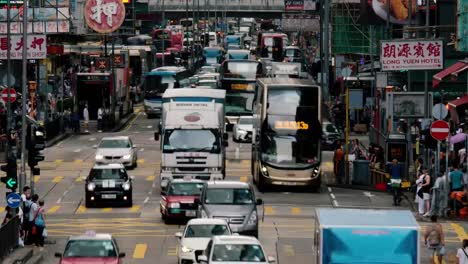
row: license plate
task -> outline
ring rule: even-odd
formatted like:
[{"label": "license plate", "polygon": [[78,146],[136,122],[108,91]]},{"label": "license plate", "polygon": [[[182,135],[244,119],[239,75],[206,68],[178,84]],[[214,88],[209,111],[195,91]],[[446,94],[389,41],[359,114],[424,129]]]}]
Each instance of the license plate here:
[{"label": "license plate", "polygon": [[282,183],[285,185],[294,186],[298,184],[295,182],[286,182]]},{"label": "license plate", "polygon": [[196,215],[196,211],[194,210],[187,210],[185,213],[186,216],[189,217],[195,217]]},{"label": "license plate", "polygon": [[116,195],[114,194],[103,194],[102,197],[102,199],[116,199]]}]

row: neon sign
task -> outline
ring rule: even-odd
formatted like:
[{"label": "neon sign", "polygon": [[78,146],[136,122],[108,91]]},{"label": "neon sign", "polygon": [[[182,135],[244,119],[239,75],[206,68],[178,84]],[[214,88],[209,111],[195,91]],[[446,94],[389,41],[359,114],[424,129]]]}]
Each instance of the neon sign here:
[{"label": "neon sign", "polygon": [[275,124],[275,129],[280,129],[299,130],[307,130],[309,129],[309,125],[306,123],[302,121],[276,121]]}]

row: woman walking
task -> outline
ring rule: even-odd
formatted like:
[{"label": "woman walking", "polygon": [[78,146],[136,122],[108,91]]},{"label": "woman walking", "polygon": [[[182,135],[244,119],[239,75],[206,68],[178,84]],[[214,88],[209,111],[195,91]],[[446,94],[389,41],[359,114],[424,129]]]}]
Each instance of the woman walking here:
[{"label": "woman walking", "polygon": [[429,174],[428,173],[426,168],[423,169],[423,174],[424,176],[420,191],[422,194],[422,198],[424,202],[424,205],[425,213],[423,216],[427,217],[430,216],[430,200],[431,182],[431,178]]},{"label": "woman walking", "polygon": [[468,239],[464,239],[462,243],[462,247],[457,250],[457,256],[456,254],[457,260],[456,264],[468,264]]},{"label": "woman walking", "polygon": [[43,250],[44,244],[44,239],[46,234],[45,230],[46,226],[45,221],[45,217],[44,200],[40,200],[39,203],[39,209],[36,214],[36,216],[34,222],[35,231],[34,234],[34,245],[40,247],[42,251]]}]

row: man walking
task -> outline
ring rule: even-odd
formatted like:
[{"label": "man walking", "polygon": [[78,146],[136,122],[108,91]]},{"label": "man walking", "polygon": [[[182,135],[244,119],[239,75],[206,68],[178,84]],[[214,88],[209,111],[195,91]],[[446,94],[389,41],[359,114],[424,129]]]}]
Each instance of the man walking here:
[{"label": "man walking", "polygon": [[389,169],[391,177],[390,181],[393,193],[393,205],[395,206],[399,206],[402,199],[401,196],[401,178],[402,166],[399,164],[397,159],[393,159]]},{"label": "man walking", "polygon": [[38,200],[39,200],[39,196],[36,194],[34,194],[31,199],[31,203],[28,220],[28,226],[26,243],[24,244],[32,244],[34,240],[35,236],[35,234],[32,234],[32,228],[34,225],[34,220],[36,216],[39,209]]},{"label": "man walking", "polygon": [[84,127],[84,133],[89,133],[88,129],[89,119],[89,113],[87,104],[85,104],[83,111]]},{"label": "man walking", "polygon": [[104,112],[102,107],[99,107],[97,114],[97,120],[98,132],[100,133],[102,132],[102,128],[103,122],[102,124],[103,118],[103,116]]}]

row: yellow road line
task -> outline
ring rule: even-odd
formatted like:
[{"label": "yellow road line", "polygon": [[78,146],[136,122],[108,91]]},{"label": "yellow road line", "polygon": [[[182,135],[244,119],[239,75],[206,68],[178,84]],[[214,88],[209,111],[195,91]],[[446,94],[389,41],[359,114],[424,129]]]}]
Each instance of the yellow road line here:
[{"label": "yellow road line", "polygon": [[35,183],[39,182],[40,178],[40,176],[34,176],[34,181]]},{"label": "yellow road line", "polygon": [[138,112],[135,116],[129,123],[125,128],[123,131],[128,131],[133,124],[138,118],[140,116],[141,112]]},{"label": "yellow road line", "polygon": [[264,214],[267,215],[272,215],[276,213],[274,208],[270,206],[265,206],[264,210]]},{"label": "yellow road line", "polygon": [[78,214],[86,212],[87,208],[85,206],[81,205],[80,205],[76,211],[77,214],[78,212]]},{"label": "yellow road line", "polygon": [[240,179],[241,182],[248,182],[248,177],[246,176],[241,176]]},{"label": "yellow road line", "polygon": [[129,209],[130,212],[138,212],[140,210],[141,206],[137,205],[135,205],[130,208]]},{"label": "yellow road line", "polygon": [[83,181],[83,177],[82,176],[78,176],[75,180],[75,182],[82,182]]},{"label": "yellow road line", "polygon": [[463,239],[468,239],[468,236],[464,229],[461,225],[455,223],[451,223],[451,226],[453,230],[454,230],[458,237],[460,241],[463,241]]},{"label": "yellow road line", "polygon": [[64,177],[62,176],[58,176],[54,177],[54,178],[52,182],[55,183],[60,183],[62,181]]},{"label": "yellow road line", "polygon": [[154,181],[155,177],[154,175],[149,175],[151,176],[147,176],[146,179],[148,181]]},{"label": "yellow road line", "polygon": [[111,212],[112,210],[112,208],[103,208],[102,211],[105,212]]},{"label": "yellow road line", "polygon": [[144,164],[145,160],[143,159],[138,159],[137,162],[139,164]]},{"label": "yellow road line", "polygon": [[133,255],[134,260],[135,259],[142,259],[146,256],[145,255],[147,248],[147,244],[143,244],[143,243],[141,244],[136,244]]},{"label": "yellow road line", "polygon": [[56,160],[55,161],[56,164],[60,164],[64,161],[62,159],[58,159]]},{"label": "yellow road line", "polygon": [[302,214],[301,213],[301,208],[297,207],[292,207],[291,210],[291,214],[296,215]]},{"label": "yellow road line", "polygon": [[250,165],[250,160],[242,160],[242,164],[245,165]]},{"label": "yellow road line", "polygon": [[60,207],[59,205],[56,205],[52,207],[46,212],[49,213],[56,213]]},{"label": "yellow road line", "polygon": [[2,213],[6,210],[5,209],[4,207],[0,207],[0,213]]},{"label": "yellow road line", "polygon": [[283,247],[283,251],[284,251],[286,256],[290,257],[294,257],[295,255],[295,251],[292,245],[284,245]]},{"label": "yellow road line", "polygon": [[79,164],[83,163],[83,160],[81,159],[77,159],[73,162]]}]

